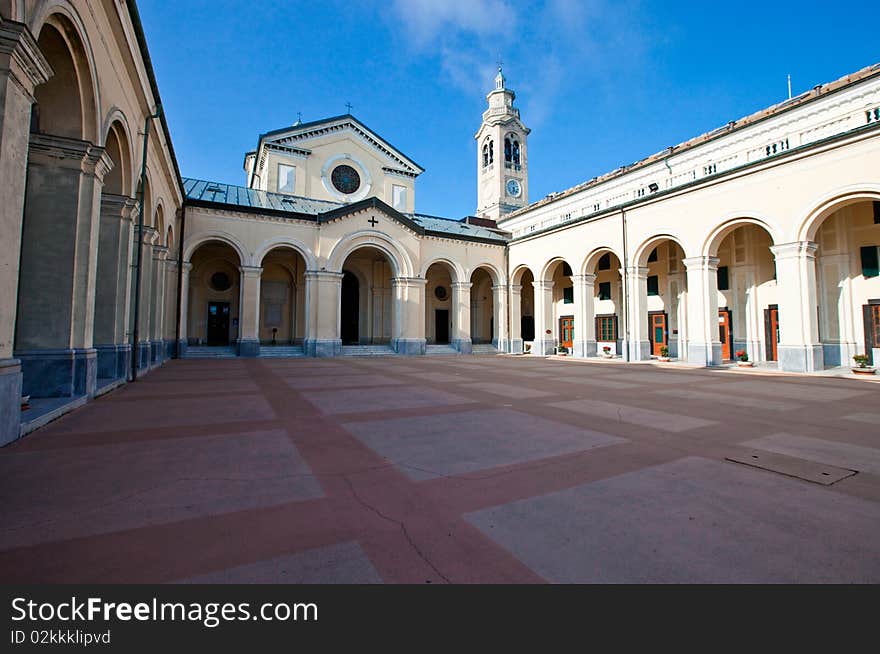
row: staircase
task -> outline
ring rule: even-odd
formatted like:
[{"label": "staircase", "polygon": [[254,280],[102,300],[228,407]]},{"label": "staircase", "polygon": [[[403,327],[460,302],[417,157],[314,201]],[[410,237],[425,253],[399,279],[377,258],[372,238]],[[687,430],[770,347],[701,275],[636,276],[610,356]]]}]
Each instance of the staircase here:
[{"label": "staircase", "polygon": [[389,345],[344,345],[342,348],[342,356],[386,356],[393,355],[394,352]]},{"label": "staircase", "polygon": [[305,356],[304,351],[302,346],[296,346],[288,345],[280,346],[278,345],[274,346],[271,345],[267,346],[261,346],[259,356],[262,358],[284,358],[303,357]]},{"label": "staircase", "polygon": [[235,348],[231,346],[189,346],[186,351],[185,358],[190,359],[201,359],[236,358],[237,354]]},{"label": "staircase", "polygon": [[480,355],[499,354],[500,352],[494,345],[490,344],[472,344],[472,354],[476,355]]},{"label": "staircase", "polygon": [[447,344],[428,344],[426,347],[426,355],[457,355],[459,354],[458,350]]}]

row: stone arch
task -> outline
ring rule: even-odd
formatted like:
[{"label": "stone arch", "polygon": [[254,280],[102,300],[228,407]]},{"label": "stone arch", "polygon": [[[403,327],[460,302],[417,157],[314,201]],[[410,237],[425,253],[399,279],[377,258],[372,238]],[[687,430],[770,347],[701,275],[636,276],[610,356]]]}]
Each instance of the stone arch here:
[{"label": "stone arch", "polygon": [[520,264],[512,271],[511,276],[511,282],[516,285],[522,283],[522,278],[526,271],[532,274],[533,280],[535,277],[534,273],[531,269],[531,267],[525,264]]},{"label": "stone arch", "polygon": [[616,257],[620,263],[623,261],[623,256],[610,246],[599,246],[601,247],[594,248],[584,259],[580,267],[580,274],[589,274],[594,273],[602,256],[606,254],[610,254]]},{"label": "stone arch", "polygon": [[493,285],[498,286],[503,285],[504,281],[504,277],[497,267],[488,262],[482,262],[473,266],[467,273],[467,279],[470,280],[478,269],[484,269],[489,275],[492,281]]},{"label": "stone arch", "polygon": [[264,241],[256,250],[254,257],[254,261],[256,265],[260,265],[264,258],[273,250],[280,247],[287,247],[294,250],[303,258],[306,263],[307,270],[313,270],[317,269],[317,260],[310,248],[300,240],[292,238],[288,236],[278,236]]},{"label": "stone arch", "polygon": [[241,265],[244,266],[250,265],[250,259],[244,246],[239,242],[237,238],[228,232],[217,230],[210,230],[201,233],[189,239],[185,246],[183,258],[185,262],[190,262],[193,253],[203,244],[213,241],[220,241],[230,246],[237,254]]},{"label": "stone arch", "polygon": [[744,225],[754,225],[762,229],[768,233],[773,244],[780,243],[780,231],[777,226],[762,218],[755,217],[754,215],[738,215],[735,217],[727,218],[714,228],[703,241],[702,246],[700,251],[702,256],[715,256],[720,246],[726,237],[737,228]]},{"label": "stone arch", "polygon": [[862,201],[880,201],[880,185],[876,184],[867,183],[843,187],[812,201],[809,209],[803,212],[797,223],[797,241],[814,241],[818,229],[826,218],[836,211],[847,205]]},{"label": "stone arch", "polygon": [[662,233],[653,235],[641,243],[634,252],[632,261],[641,268],[647,265],[647,260],[654,247],[667,240],[671,241],[677,244],[685,254],[685,257],[689,256],[688,251],[683,244],[682,240],[678,237],[669,233]]},{"label": "stone arch", "polygon": [[[35,123],[41,133],[70,137],[95,143],[99,142],[101,122],[99,111],[100,99],[94,56],[82,21],[70,3],[64,0],[47,0],[34,13],[30,26],[55,73],[48,81],[35,89],[36,109]],[[75,94],[77,102],[71,102],[71,96]]]},{"label": "stone arch", "polygon": [[396,277],[413,277],[414,267],[411,258],[405,250],[392,239],[386,235],[373,232],[360,231],[351,234],[340,240],[332,250],[327,260],[327,268],[332,271],[341,273],[344,263],[348,256],[360,248],[369,247],[375,248],[387,256]]},{"label": "stone arch", "polygon": [[[108,153],[114,161],[114,167],[105,178],[105,189],[108,185],[108,179],[118,175],[122,181],[122,190],[119,194],[131,197],[135,188],[135,182],[138,178],[138,174],[135,168],[135,158],[131,138],[131,130],[125,115],[115,106],[106,116],[102,130],[101,145],[106,148]],[[120,155],[118,159],[112,154],[114,138]]]},{"label": "stone arch", "polygon": [[437,257],[428,261],[422,268],[420,275],[423,278],[425,278],[430,267],[435,264],[443,264],[448,268],[451,274],[451,280],[453,283],[466,281],[467,279],[464,269],[460,264],[444,257]]},{"label": "stone arch", "polygon": [[157,203],[156,209],[154,213],[153,226],[157,231],[158,235],[158,245],[163,246],[165,245],[165,229],[164,210],[163,201],[160,199]]},{"label": "stone arch", "polygon": [[[563,263],[568,264],[571,269],[571,264],[562,256],[552,257],[543,267],[539,279],[548,282],[552,281],[552,274],[558,264]],[[574,270],[572,267],[572,271],[574,275]]]}]

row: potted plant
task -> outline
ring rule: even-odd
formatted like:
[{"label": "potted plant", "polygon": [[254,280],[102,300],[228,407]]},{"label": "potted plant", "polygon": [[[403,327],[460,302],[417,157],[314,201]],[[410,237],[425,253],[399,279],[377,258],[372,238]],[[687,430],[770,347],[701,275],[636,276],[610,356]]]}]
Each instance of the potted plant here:
[{"label": "potted plant", "polygon": [[868,366],[869,357],[865,354],[857,354],[852,357],[857,365],[851,368],[853,372],[860,375],[873,375],[875,372],[875,368]]},{"label": "potted plant", "polygon": [[568,352],[567,346],[561,345],[557,347],[557,354],[560,356],[566,356]]},{"label": "potted plant", "polygon": [[662,345],[660,348],[660,355],[657,359],[662,362],[666,362],[670,361],[668,345]]},{"label": "potted plant", "polygon": [[612,352],[611,351],[611,347],[606,345],[607,346],[603,346],[602,350],[603,352],[603,356],[606,358],[612,358],[613,356]]},{"label": "potted plant", "polygon": [[753,367],[753,362],[749,361],[748,353],[744,350],[739,350],[734,353],[738,361],[738,366],[743,367]]}]

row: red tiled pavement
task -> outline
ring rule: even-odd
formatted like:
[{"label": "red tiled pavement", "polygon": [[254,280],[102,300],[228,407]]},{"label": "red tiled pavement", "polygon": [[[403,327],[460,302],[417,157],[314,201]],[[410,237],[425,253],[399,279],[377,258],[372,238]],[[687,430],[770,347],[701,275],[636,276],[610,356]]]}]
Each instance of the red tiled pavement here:
[{"label": "red tiled pavement", "polygon": [[[346,570],[368,567],[389,583],[534,583],[548,580],[537,572],[542,552],[519,554],[516,542],[503,544],[467,514],[633,474],[639,489],[639,472],[684,459],[722,461],[747,441],[781,432],[880,449],[878,385],[839,379],[792,377],[508,357],[319,360],[175,360],[138,382],[109,394],[0,451],[0,579],[4,582],[170,582],[205,576],[222,579],[227,570],[265,580],[273,565],[284,565],[349,556],[364,558]],[[880,508],[880,477],[862,471],[829,487],[809,485],[860,515]],[[836,546],[819,543],[803,560],[834,561]],[[806,482],[769,472],[757,473],[783,479],[795,500]],[[548,530],[543,546],[549,559],[566,550]],[[847,573],[876,581],[877,568],[868,564]],[[494,417],[503,417],[504,430],[478,438]],[[675,550],[703,554],[696,543],[676,543]],[[804,523],[817,519],[806,505]],[[450,469],[469,470],[456,476],[441,473]],[[343,580],[325,567],[326,579]]]}]

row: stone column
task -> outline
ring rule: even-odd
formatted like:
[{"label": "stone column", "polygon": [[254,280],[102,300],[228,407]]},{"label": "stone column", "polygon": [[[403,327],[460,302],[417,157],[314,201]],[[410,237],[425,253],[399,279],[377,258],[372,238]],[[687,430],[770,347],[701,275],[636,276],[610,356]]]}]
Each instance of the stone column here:
[{"label": "stone column", "polygon": [[[140,238],[142,242],[140,288],[140,294],[138,312],[138,326],[137,363],[139,371],[148,369],[151,361],[151,318],[153,302],[153,246],[157,236],[157,230],[145,224]],[[137,253],[138,229],[135,225],[132,264],[132,275],[133,285],[137,283]],[[134,319],[134,312],[132,308],[132,322]]]},{"label": "stone column", "polygon": [[177,279],[178,263],[169,252],[169,257],[165,259],[165,272],[164,276],[165,284],[165,297],[163,313],[163,331],[162,338],[164,346],[163,353],[163,359],[169,359],[173,357],[175,351],[174,342],[177,317]]},{"label": "stone column", "polygon": [[62,397],[94,394],[97,380],[97,354],[93,345],[95,293],[101,189],[104,175],[111,169],[112,162],[103,149],[81,140],[32,133],[28,155],[28,174],[22,240],[15,352],[22,361],[24,393],[37,397]]},{"label": "stone column", "polygon": [[650,359],[650,342],[648,338],[647,309],[647,267],[632,266],[621,272],[627,276],[626,319],[628,326],[629,334],[624,333],[623,354],[627,360],[633,361]]},{"label": "stone column", "polygon": [[554,327],[552,294],[553,286],[553,281],[533,281],[535,308],[535,338],[532,348],[532,354],[542,356],[554,353],[557,343],[557,339]]},{"label": "stone column", "polygon": [[405,277],[392,278],[393,311],[391,348],[398,354],[419,355],[425,353],[426,349],[424,299],[425,279]]},{"label": "stone column", "polygon": [[179,339],[177,343],[177,358],[185,358],[188,345],[188,333],[189,299],[190,275],[193,265],[189,262],[182,262],[183,271],[181,277],[180,301],[181,311],[180,309]]},{"label": "stone column", "polygon": [[583,275],[576,275],[572,277],[573,285],[575,321],[574,330],[573,356],[580,357],[589,357],[596,356],[597,350],[597,344],[595,330],[594,294],[596,274],[585,274]]},{"label": "stone column", "polygon": [[94,338],[99,378],[125,378],[129,368],[131,346],[126,337],[130,297],[131,269],[132,219],[138,203],[132,198],[105,193],[101,197],[101,206],[95,305]]},{"label": "stone column", "polygon": [[452,282],[452,340],[451,345],[462,354],[470,354],[472,350],[471,323],[471,282]]},{"label": "stone column", "polygon": [[817,306],[818,301],[815,262],[817,244],[809,241],[798,241],[790,243],[775,245],[770,248],[775,257],[777,277],[780,341],[777,347],[780,369],[797,372],[810,372],[824,370],[823,348],[819,340]]},{"label": "stone column", "polygon": [[167,247],[158,244],[153,247],[153,302],[151,314],[151,365],[160,365],[164,359],[164,313],[166,282],[165,278],[166,270],[165,261],[168,251]]},{"label": "stone column", "polygon": [[305,271],[307,315],[307,326],[304,350],[307,356],[323,357],[338,356],[342,353],[342,343],[340,335],[342,273],[322,271]]},{"label": "stone column", "polygon": [[492,342],[494,347],[501,351],[510,352],[510,346],[509,327],[507,323],[507,287],[504,285],[493,286],[492,285],[493,299],[493,318],[494,332],[492,335]]},{"label": "stone column", "polygon": [[0,181],[0,293],[0,447],[18,438],[20,429],[20,400],[22,393],[22,372],[20,359],[13,358],[13,340],[15,331],[26,173],[31,111],[34,87],[48,80],[53,73],[27,26],[0,18]]},{"label": "stone column", "polygon": [[683,262],[686,267],[688,292],[687,296],[688,362],[706,366],[719,365],[722,361],[722,355],[719,329],[718,308],[717,271],[719,260],[714,257],[700,256],[684,259]]},{"label": "stone column", "polygon": [[260,286],[262,267],[241,266],[239,325],[238,356],[245,357],[255,357],[259,356],[260,347],[259,334],[260,306]]},{"label": "stone column", "polygon": [[509,352],[515,354],[519,354],[523,352],[523,342],[521,330],[521,319],[522,301],[521,297],[522,289],[522,285],[509,285],[510,318],[509,331],[510,339]]}]

